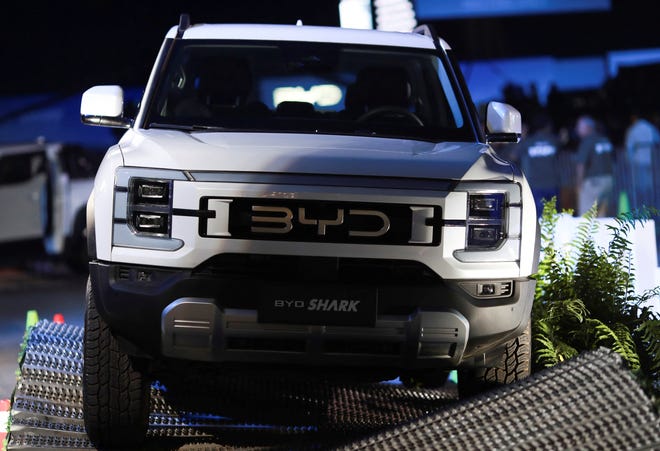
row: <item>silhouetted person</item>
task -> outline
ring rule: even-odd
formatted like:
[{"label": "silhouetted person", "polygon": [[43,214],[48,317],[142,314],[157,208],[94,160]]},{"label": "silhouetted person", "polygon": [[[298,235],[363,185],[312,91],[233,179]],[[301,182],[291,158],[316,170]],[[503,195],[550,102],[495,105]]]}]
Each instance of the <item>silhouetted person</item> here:
[{"label": "silhouetted person", "polygon": [[612,144],[609,139],[598,131],[594,119],[589,116],[583,115],[578,118],[576,125],[576,133],[580,140],[576,156],[576,179],[578,190],[578,214],[582,215],[586,212],[597,202],[598,208],[598,216],[606,216],[610,212],[613,187],[614,183],[613,169],[613,160],[614,156]]},{"label": "silhouetted person", "polygon": [[653,163],[653,159],[660,158],[660,133],[654,125],[640,116],[638,112],[631,113],[631,124],[626,132],[625,140],[626,156],[630,165],[632,186],[631,201],[633,207],[638,208],[643,205],[650,206],[656,206],[654,197]]},{"label": "silhouetted person", "polygon": [[558,160],[558,155],[560,143],[557,137],[553,132],[552,123],[549,115],[544,112],[539,112],[532,118],[531,133],[519,143],[515,150],[515,156],[530,184],[536,205],[537,215],[541,215],[543,208],[542,199],[550,200],[554,195],[559,199],[560,185],[560,178]]}]

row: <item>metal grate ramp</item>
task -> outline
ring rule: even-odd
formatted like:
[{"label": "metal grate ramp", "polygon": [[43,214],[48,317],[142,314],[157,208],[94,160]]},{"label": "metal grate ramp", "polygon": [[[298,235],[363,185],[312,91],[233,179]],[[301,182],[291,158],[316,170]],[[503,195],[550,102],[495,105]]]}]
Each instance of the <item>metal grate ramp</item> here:
[{"label": "metal grate ramp", "polygon": [[341,448],[347,450],[379,449],[384,450],[417,449],[469,450],[476,449],[499,450],[660,450],[660,420],[651,403],[616,353],[604,348],[583,354],[552,369],[540,372],[522,381],[449,406],[443,410],[411,422],[351,443]]},{"label": "metal grate ramp", "polygon": [[[142,449],[154,450],[305,449],[660,449],[660,422],[649,400],[624,368],[617,355],[604,349],[579,357],[556,368],[536,374],[527,380],[465,401],[458,402],[455,387],[450,386],[440,389],[410,389],[391,384],[347,383],[334,377],[273,370],[224,370],[201,365],[188,366],[186,373],[171,372],[167,378],[153,383],[148,437]],[[57,450],[94,449],[85,433],[82,412],[81,374],[82,370],[82,328],[42,320],[30,331],[23,354],[20,374],[12,401],[8,450],[52,449]]]}]

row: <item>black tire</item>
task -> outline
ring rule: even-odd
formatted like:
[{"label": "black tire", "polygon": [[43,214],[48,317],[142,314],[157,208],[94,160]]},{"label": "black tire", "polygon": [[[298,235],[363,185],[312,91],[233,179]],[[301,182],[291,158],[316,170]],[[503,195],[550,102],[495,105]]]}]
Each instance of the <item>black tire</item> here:
[{"label": "black tire", "polygon": [[121,351],[107,324],[97,312],[94,292],[88,278],[87,289],[87,306],[85,318],[84,341],[84,362],[82,382],[83,396],[83,413],[85,425],[89,438],[95,446],[101,449],[124,449],[139,445],[145,438],[148,423],[150,392],[150,384],[145,372],[139,369],[139,362]]},{"label": "black tire", "polygon": [[458,371],[458,389],[460,398],[466,398],[496,387],[512,383],[523,379],[529,376],[531,371],[531,321],[522,334],[506,343],[496,365],[489,367],[462,369]]}]

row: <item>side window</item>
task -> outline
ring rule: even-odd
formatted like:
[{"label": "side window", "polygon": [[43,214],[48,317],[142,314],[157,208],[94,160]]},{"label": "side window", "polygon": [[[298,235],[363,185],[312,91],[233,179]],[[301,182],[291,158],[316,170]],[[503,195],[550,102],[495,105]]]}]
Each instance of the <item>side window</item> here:
[{"label": "side window", "polygon": [[0,157],[0,185],[24,183],[38,174],[46,171],[45,162],[45,157],[43,153],[31,153],[33,154],[10,155],[4,157]]}]

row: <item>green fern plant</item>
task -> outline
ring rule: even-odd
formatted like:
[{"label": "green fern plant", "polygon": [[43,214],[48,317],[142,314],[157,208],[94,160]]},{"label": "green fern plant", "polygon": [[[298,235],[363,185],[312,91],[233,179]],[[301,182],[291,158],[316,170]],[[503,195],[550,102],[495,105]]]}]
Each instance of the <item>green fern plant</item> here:
[{"label": "green fern plant", "polygon": [[559,217],[556,207],[556,199],[545,202],[541,220],[541,241],[542,257],[536,277],[535,303],[532,314],[534,343],[535,369],[552,366],[585,351],[605,346],[620,354],[648,392],[660,406],[660,316],[648,305],[652,301],[659,302],[660,286],[639,295],[635,293],[634,284],[635,279],[631,256],[632,243],[627,237],[636,225],[658,215],[658,211],[650,208],[618,216],[614,225],[607,226],[611,239],[607,248],[596,247],[593,236],[598,229],[596,204],[584,215],[571,242],[561,250],[555,246],[555,234]]}]

